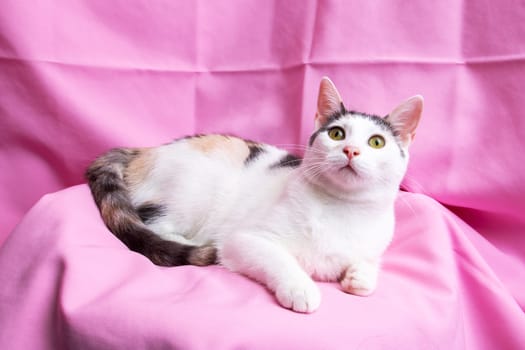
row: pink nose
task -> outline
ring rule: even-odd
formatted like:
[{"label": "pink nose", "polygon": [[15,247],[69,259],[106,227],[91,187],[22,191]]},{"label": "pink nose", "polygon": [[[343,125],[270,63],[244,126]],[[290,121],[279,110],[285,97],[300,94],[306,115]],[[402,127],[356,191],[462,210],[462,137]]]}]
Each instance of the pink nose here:
[{"label": "pink nose", "polygon": [[360,155],[360,151],[359,148],[352,146],[347,146],[343,148],[343,152],[347,155],[348,159],[352,159],[352,158]]}]

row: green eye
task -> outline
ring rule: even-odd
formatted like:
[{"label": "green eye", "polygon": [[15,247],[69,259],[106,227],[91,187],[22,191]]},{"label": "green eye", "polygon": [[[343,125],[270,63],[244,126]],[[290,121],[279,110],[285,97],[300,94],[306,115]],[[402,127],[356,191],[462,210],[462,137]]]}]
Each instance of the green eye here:
[{"label": "green eye", "polygon": [[345,138],[345,134],[344,130],[340,127],[333,127],[328,130],[328,134],[330,138],[337,141],[342,140]]},{"label": "green eye", "polygon": [[369,146],[373,147],[371,148],[379,149],[384,147],[386,142],[385,141],[384,137],[383,137],[379,135],[375,135],[371,137],[370,138],[368,141]]}]

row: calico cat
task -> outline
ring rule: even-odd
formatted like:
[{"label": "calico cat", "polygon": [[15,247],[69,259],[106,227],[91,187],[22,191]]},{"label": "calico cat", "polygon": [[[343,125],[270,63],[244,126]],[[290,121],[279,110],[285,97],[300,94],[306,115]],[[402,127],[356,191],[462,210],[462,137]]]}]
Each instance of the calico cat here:
[{"label": "calico cat", "polygon": [[423,100],[421,96],[415,96],[402,103],[385,118],[346,110],[337,89],[328,78],[323,78],[320,85],[314,131],[310,138],[302,159],[274,146],[222,135],[204,135],[183,138],[156,148],[114,149],[97,159],[87,170],[86,177],[105,224],[129,248],[146,256],[155,264],[166,266],[187,264],[204,265],[217,263],[259,281],[272,291],[281,305],[298,312],[312,312],[320,306],[321,294],[312,279],[323,281],[339,281],[343,291],[358,295],[369,295],[376,287],[381,257],[391,240],[394,230],[394,202],[409,159],[408,151],[421,115]]}]

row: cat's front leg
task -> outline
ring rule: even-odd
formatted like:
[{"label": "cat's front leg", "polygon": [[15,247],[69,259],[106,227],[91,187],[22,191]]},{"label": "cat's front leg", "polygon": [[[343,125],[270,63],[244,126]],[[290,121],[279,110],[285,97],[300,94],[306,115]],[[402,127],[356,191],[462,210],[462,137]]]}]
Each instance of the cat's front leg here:
[{"label": "cat's front leg", "polygon": [[370,260],[362,260],[351,264],[344,272],[340,281],[342,290],[348,293],[361,296],[367,296],[373,293],[377,286],[378,277],[380,269],[380,259],[372,259]]},{"label": "cat's front leg", "polygon": [[321,300],[321,295],[317,286],[308,275],[304,274],[303,276],[296,276],[280,281],[275,287],[275,296],[279,303],[284,307],[297,312],[310,313],[314,311],[319,307]]},{"label": "cat's front leg", "polygon": [[250,234],[242,233],[240,234],[233,234],[224,241],[219,249],[219,255],[220,263],[231,270],[241,273],[266,285],[275,295],[280,305],[297,312],[308,313],[315,311],[320,306],[321,295],[317,285],[301,267],[295,257],[288,252],[280,243],[267,238],[261,233]]}]

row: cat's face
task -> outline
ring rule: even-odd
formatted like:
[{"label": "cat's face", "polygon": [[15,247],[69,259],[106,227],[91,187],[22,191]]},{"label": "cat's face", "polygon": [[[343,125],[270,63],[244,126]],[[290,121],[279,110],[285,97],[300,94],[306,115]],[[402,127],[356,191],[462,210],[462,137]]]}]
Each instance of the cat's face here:
[{"label": "cat's face", "polygon": [[395,184],[400,182],[405,172],[408,161],[408,150],[394,134],[394,130],[388,122],[378,117],[350,113],[330,118],[327,123],[321,126],[311,137],[309,150],[305,156],[305,160],[311,170],[308,175],[318,177],[320,181],[327,181],[341,189],[353,189],[357,186],[369,186],[390,183]]},{"label": "cat's face", "polygon": [[408,162],[408,149],[415,135],[415,131],[421,116],[423,100],[421,96],[415,96],[400,104],[385,118],[346,111],[340,96],[332,82],[327,78],[323,78],[320,87],[318,101],[318,108],[315,120],[316,130],[310,138],[309,147],[305,154],[303,170],[308,179],[319,184],[331,187],[332,193],[368,189],[379,188],[385,185],[391,188],[396,188],[400,183],[405,173]]}]

